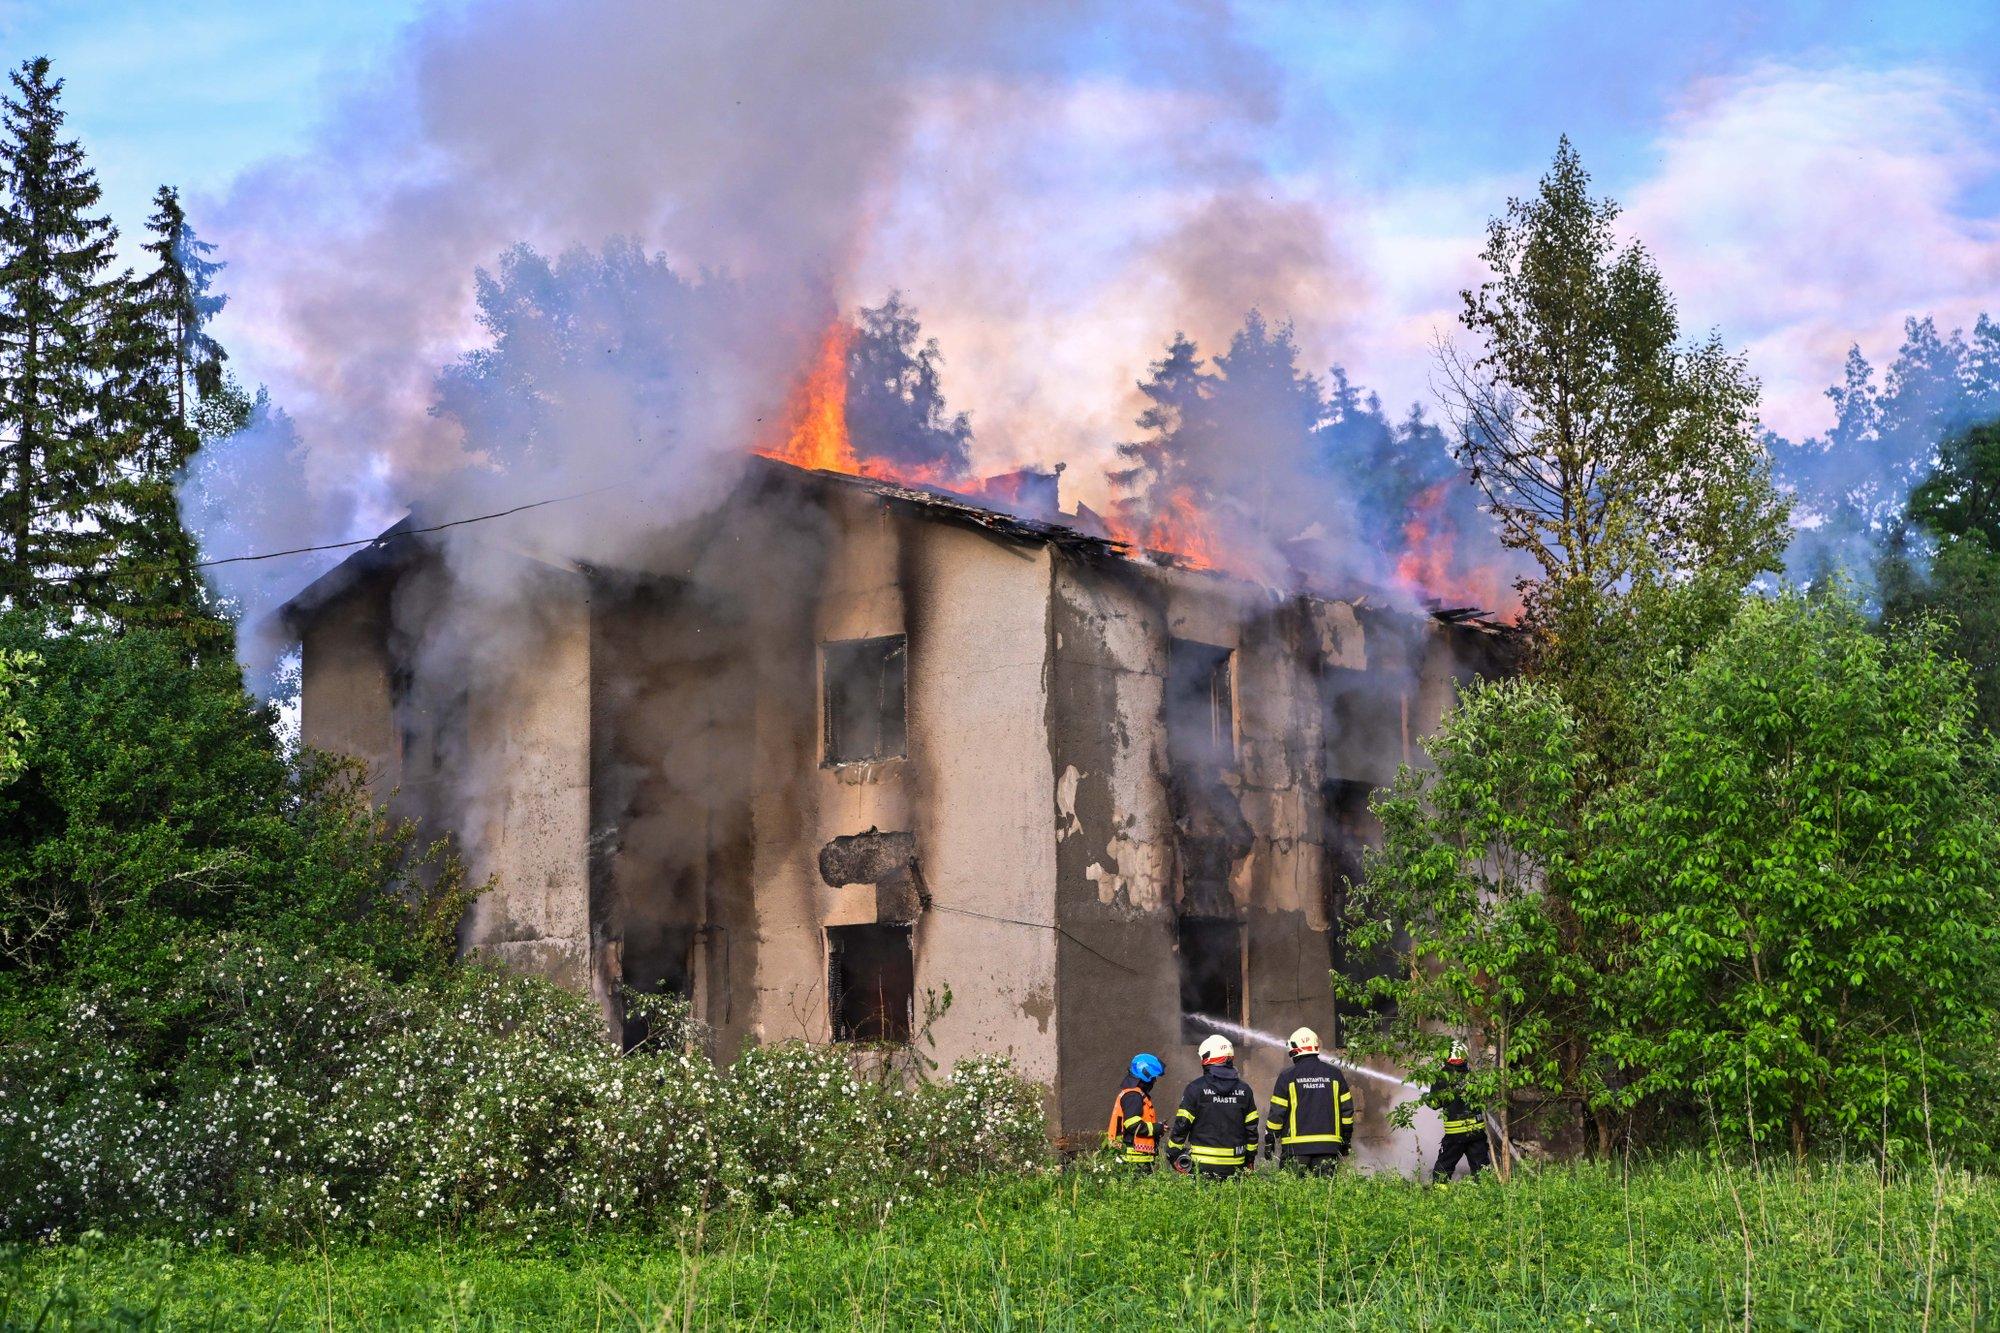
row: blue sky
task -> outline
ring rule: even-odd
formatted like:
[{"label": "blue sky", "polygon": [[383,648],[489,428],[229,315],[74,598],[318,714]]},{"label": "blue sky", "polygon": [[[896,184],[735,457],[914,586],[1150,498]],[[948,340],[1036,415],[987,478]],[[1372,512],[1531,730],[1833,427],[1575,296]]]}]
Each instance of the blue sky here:
[{"label": "blue sky", "polygon": [[47,54],[67,83],[65,99],[73,127],[84,138],[116,217],[134,219],[157,184],[170,180],[191,193],[219,190],[240,170],[261,158],[299,149],[341,86],[378,59],[418,8],[414,0],[192,0],[172,5],[120,0],[0,0],[0,47],[17,59]]},{"label": "blue sky", "polygon": [[[1262,0],[1240,6],[1231,34],[1263,59],[1271,116],[1208,105],[1183,69],[1162,78],[1129,42],[1151,8],[1100,49],[1079,37],[1070,90],[922,92],[911,149],[850,275],[856,300],[896,284],[911,292],[945,345],[952,389],[1005,460],[1070,454],[1123,429],[1132,377],[1178,323],[1213,342],[1251,301],[1297,320],[1310,356],[1347,365],[1395,401],[1424,397],[1429,341],[1448,326],[1486,217],[1531,184],[1565,131],[1660,260],[1692,327],[1718,327],[1765,376],[1767,415],[1789,431],[1812,429],[1848,341],[1886,360],[1902,317],[1934,310],[1948,326],[2000,307],[2000,4],[1978,3],[1314,3]],[[550,78],[584,109],[535,102],[537,48],[571,40],[561,22],[512,51],[501,5],[457,0],[449,11],[412,0],[189,0],[170,6],[126,0],[0,0],[0,43],[12,58],[48,53],[68,82],[67,105],[123,225],[134,229],[157,182],[180,183],[233,264],[229,338],[241,365],[301,407],[355,393],[356,328],[370,324],[369,364],[408,361],[409,375],[337,417],[349,431],[370,412],[410,411],[430,367],[466,337],[469,272],[510,239],[593,242],[592,228],[645,231],[661,200],[620,198],[551,216],[545,187],[620,195],[620,175],[688,173],[690,158],[611,145],[595,178],[561,138],[565,116],[593,132],[630,123],[621,109],[591,119],[593,65]],[[450,277],[378,320],[342,306],[307,255],[316,226],[344,235],[373,207],[408,221],[394,252]],[[518,215],[446,216],[403,179],[440,146],[504,172],[512,134],[527,157],[559,149],[521,180],[545,192]],[[393,111],[369,120],[369,89],[400,90],[421,60],[431,123],[406,132]],[[1185,135],[1205,165],[1192,183],[1157,145],[1134,146],[1133,117]],[[1044,366],[1008,364],[1009,350],[1031,343],[1102,370],[1053,380]],[[345,274],[370,302],[399,280],[354,251]],[[544,9],[588,30],[601,7],[508,0],[503,12]],[[483,135],[477,119],[504,120],[516,94],[529,108],[518,124]],[[1201,280],[1242,257],[1270,272]],[[649,40],[678,43],[688,31],[663,26]],[[615,36],[589,59],[618,59]]]},{"label": "blue sky", "polygon": [[[1255,40],[1292,75],[1284,133],[1269,146],[1278,166],[1312,167],[1333,140],[1350,171],[1375,186],[1453,183],[1534,170],[1565,131],[1582,146],[1602,183],[1616,191],[1654,168],[1658,127],[1694,83],[1771,65],[1941,69],[2000,100],[2000,5],[1977,0],[1924,3],[1559,3],[1311,3],[1306,0],[1264,0],[1242,11]],[[388,56],[400,31],[427,6],[418,0],[194,0],[168,5],[131,0],[0,0],[0,50],[51,56],[68,82],[66,100],[119,217],[133,217],[156,183],[171,179],[192,194],[220,190],[242,169],[262,159],[304,149],[329,106]],[[1965,202],[1986,210],[2000,203],[2000,179],[1988,180]]]}]

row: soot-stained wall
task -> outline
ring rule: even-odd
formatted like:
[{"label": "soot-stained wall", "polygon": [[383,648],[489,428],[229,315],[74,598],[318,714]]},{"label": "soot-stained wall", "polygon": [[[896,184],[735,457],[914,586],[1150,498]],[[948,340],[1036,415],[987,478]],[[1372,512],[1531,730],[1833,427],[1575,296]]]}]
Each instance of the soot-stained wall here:
[{"label": "soot-stained wall", "polygon": [[[1335,1038],[1331,986],[1338,887],[1373,831],[1354,794],[1388,779],[1449,703],[1453,677],[1496,668],[1481,634],[1338,602],[1281,597],[1239,582],[949,520],[921,504],[805,479],[751,501],[618,570],[545,571],[518,584],[523,601],[498,660],[443,689],[448,660],[422,648],[450,619],[451,585],[409,563],[365,572],[303,617],[305,739],[367,758],[379,793],[412,777],[397,717],[398,690],[444,701],[457,741],[427,745],[427,805],[499,885],[468,919],[464,943],[599,997],[613,1035],[635,1040],[622,989],[685,994],[725,1059],[746,1043],[830,1039],[829,931],[874,931],[845,960],[876,957],[908,928],[911,1023],[921,1053],[941,1063],[997,1052],[1049,1087],[1054,1124],[1076,1142],[1097,1135],[1127,1061],[1140,1049],[1165,1057],[1164,1105],[1198,1070],[1182,997],[1183,949],[1238,948],[1229,1019],[1276,1038],[1303,1023]],[[900,642],[903,751],[856,758],[829,750],[823,663],[829,642]],[[1174,654],[1227,668],[1225,749],[1175,739]],[[1385,1126],[1393,1088],[1358,1079],[1364,1160],[1411,1169],[1423,1143]],[[1284,1055],[1239,1038],[1240,1066],[1262,1094]]]}]

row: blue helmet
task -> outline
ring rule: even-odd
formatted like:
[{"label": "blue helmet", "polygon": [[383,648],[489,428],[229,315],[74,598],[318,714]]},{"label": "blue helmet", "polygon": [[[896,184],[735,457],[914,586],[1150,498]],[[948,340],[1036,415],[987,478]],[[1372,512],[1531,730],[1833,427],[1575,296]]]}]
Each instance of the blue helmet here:
[{"label": "blue helmet", "polygon": [[1142,1082],[1150,1082],[1156,1080],[1164,1071],[1163,1062],[1155,1055],[1148,1053],[1142,1053],[1135,1056],[1130,1063],[1129,1072],[1132,1077]]}]

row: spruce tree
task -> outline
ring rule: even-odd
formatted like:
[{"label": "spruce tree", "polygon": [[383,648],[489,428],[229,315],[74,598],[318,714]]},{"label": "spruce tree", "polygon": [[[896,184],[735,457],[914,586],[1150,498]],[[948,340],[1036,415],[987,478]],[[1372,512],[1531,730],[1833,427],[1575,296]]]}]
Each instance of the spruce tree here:
[{"label": "spruce tree", "polygon": [[1177,332],[1169,343],[1162,358],[1150,364],[1148,378],[1137,385],[1147,404],[1134,423],[1145,433],[1139,439],[1117,443],[1114,449],[1127,466],[1110,469],[1106,476],[1120,496],[1116,504],[1122,517],[1142,529],[1167,506],[1174,490],[1184,484],[1187,458],[1201,449],[1195,441],[1205,425],[1203,406],[1216,384],[1196,344],[1183,333]]},{"label": "spruce tree", "polygon": [[10,76],[13,93],[0,102],[0,400],[0,526],[7,558],[0,570],[0,597],[14,607],[88,602],[117,534],[111,493],[121,478],[120,460],[101,432],[99,383],[104,357],[105,312],[116,282],[105,276],[116,234],[107,219],[94,213],[102,194],[76,140],[62,137],[61,87],[45,57],[26,62]]},{"label": "spruce tree", "polygon": [[142,277],[125,276],[112,292],[108,307],[100,416],[124,464],[112,495],[119,538],[105,585],[104,609],[122,620],[174,627],[192,647],[212,646],[220,633],[197,569],[198,549],[182,520],[177,486],[201,442],[199,404],[224,394],[223,351],[204,328],[225,301],[209,289],[222,265],[205,257],[213,249],[194,235],[171,186],[158,190],[146,250],[155,263]]},{"label": "spruce tree", "polygon": [[195,235],[174,188],[163,184],[155,194],[146,252],[154,257],[152,269],[140,282],[140,296],[172,342],[175,413],[183,423],[192,422],[198,400],[220,392],[227,354],[206,329],[226,305],[227,297],[213,291],[214,277],[227,265],[209,258],[215,247]]}]

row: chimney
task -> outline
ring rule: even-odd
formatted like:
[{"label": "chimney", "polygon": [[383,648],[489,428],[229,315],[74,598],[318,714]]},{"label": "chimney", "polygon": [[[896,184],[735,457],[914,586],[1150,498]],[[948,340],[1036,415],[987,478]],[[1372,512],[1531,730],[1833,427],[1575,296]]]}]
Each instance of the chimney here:
[{"label": "chimney", "polygon": [[984,478],[977,486],[976,497],[1024,517],[1043,519],[1055,518],[1060,512],[1059,495],[1059,477],[1065,465],[1059,462],[1052,470],[1026,467]]}]

